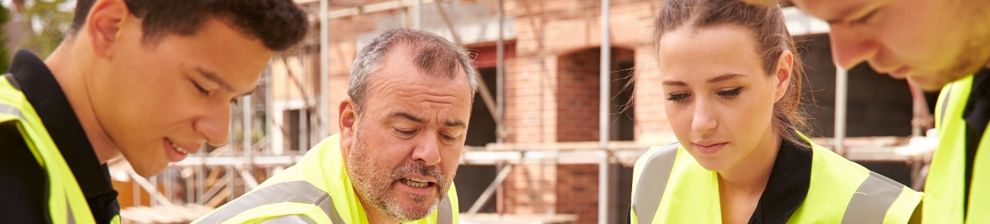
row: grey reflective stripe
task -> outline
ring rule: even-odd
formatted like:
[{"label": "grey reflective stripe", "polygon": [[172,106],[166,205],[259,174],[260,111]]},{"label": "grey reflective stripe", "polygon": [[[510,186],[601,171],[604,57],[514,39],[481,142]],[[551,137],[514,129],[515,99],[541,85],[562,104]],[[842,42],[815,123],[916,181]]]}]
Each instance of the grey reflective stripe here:
[{"label": "grey reflective stripe", "polygon": [[12,74],[8,73],[4,74],[3,73],[3,77],[7,79],[11,86],[20,91],[21,89],[20,85],[19,84],[13,76]]},{"label": "grey reflective stripe", "polygon": [[25,120],[21,113],[19,109],[11,105],[10,105],[0,102],[0,114],[12,115],[13,116],[18,118],[22,120]]},{"label": "grey reflective stripe", "polygon": [[292,181],[270,185],[249,193],[237,199],[206,217],[200,220],[201,223],[219,223],[250,209],[265,205],[284,202],[292,202],[313,204],[319,206],[329,217],[333,223],[344,223],[339,214],[334,207],[333,201],[329,194],[310,183],[306,181]]},{"label": "grey reflective stripe", "polygon": [[299,215],[291,215],[289,216],[284,216],[275,218],[261,222],[264,224],[312,224],[317,223],[308,217]]},{"label": "grey reflective stripe", "polygon": [[453,216],[451,203],[449,199],[449,197],[444,197],[444,199],[439,203],[438,207],[437,218],[438,224],[453,224]]},{"label": "grey reflective stripe", "polygon": [[868,178],[864,180],[853,195],[845,211],[842,223],[846,224],[851,223],[883,223],[885,215],[894,202],[899,196],[903,189],[903,185],[874,172],[871,172]]},{"label": "grey reflective stripe", "polygon": [[944,119],[947,108],[950,103],[949,101],[951,98],[951,94],[953,89],[951,83],[949,86],[948,84],[948,89],[946,92],[945,96],[942,96],[942,108],[941,106],[938,120],[939,118],[939,124],[944,124],[945,120]]},{"label": "grey reflective stripe", "polygon": [[674,143],[666,146],[650,155],[638,178],[634,197],[632,199],[632,210],[636,212],[638,223],[651,223],[659,205],[674,163],[679,143]]},{"label": "grey reflective stripe", "polygon": [[71,205],[68,199],[68,195],[65,196],[67,196],[66,201],[66,215],[67,223],[70,224],[74,224],[75,222],[75,218],[72,211]]}]

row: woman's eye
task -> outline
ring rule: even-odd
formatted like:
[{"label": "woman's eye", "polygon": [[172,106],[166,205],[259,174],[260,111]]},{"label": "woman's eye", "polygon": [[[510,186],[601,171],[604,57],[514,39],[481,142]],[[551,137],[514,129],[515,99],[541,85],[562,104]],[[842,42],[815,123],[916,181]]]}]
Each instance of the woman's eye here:
[{"label": "woman's eye", "polygon": [[729,89],[720,91],[717,94],[723,97],[733,97],[737,96],[741,93],[742,87],[737,87]]},{"label": "woman's eye", "polygon": [[668,101],[679,102],[686,100],[690,95],[686,93],[671,93],[673,94],[668,94],[667,99]]}]

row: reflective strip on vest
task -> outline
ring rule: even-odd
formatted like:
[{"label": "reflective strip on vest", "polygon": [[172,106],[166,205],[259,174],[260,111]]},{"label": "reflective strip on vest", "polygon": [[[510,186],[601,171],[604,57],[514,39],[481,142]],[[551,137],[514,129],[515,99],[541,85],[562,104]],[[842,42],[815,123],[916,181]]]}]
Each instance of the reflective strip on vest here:
[{"label": "reflective strip on vest", "polygon": [[438,222],[440,224],[453,224],[453,220],[452,208],[451,203],[449,197],[444,197],[444,198],[440,203],[438,206],[437,216]]},{"label": "reflective strip on vest", "polygon": [[0,103],[0,114],[4,114],[13,116],[19,118],[19,119],[24,120],[23,116],[21,115],[20,110],[10,105],[5,104],[1,102]]},{"label": "reflective strip on vest", "polygon": [[679,143],[675,143],[665,146],[651,155],[640,174],[636,188],[636,192],[632,200],[632,208],[637,215],[637,220],[641,223],[652,223],[652,220],[659,206],[662,195],[666,188],[667,181],[673,167]]},{"label": "reflective strip on vest", "polygon": [[[646,224],[653,223],[653,219],[657,212],[675,164],[679,144],[673,144],[654,151],[643,165],[642,169],[637,177],[632,203],[632,209],[635,213],[638,223]],[[904,188],[899,183],[874,172],[870,172],[865,180],[861,181],[855,192],[850,196],[850,200],[846,207],[841,223],[883,223],[889,210],[900,196]]]},{"label": "reflective strip on vest", "polygon": [[862,182],[853,195],[845,211],[842,223],[883,223],[887,211],[893,204],[900,194],[902,189],[890,187],[899,185],[900,184],[874,172],[870,172],[869,176]]},{"label": "reflective strip on vest", "polygon": [[227,206],[225,206],[208,217],[202,218],[201,223],[218,223],[235,216],[244,211],[261,205],[285,202],[293,202],[313,204],[319,206],[329,217],[333,223],[344,223],[335,208],[332,199],[328,193],[308,182],[299,180],[301,181],[295,181],[279,183],[264,187],[255,191],[249,193],[232,202]]},{"label": "reflective strip on vest", "polygon": [[264,221],[263,224],[296,224],[300,223],[313,224],[317,222],[313,220],[306,216],[300,215],[290,215],[288,216],[284,216],[278,217]]},{"label": "reflective strip on vest", "polygon": [[[241,197],[216,211],[211,215],[200,220],[199,223],[220,223],[241,213],[248,210],[262,205],[286,202],[292,202],[313,204],[319,206],[330,219],[334,223],[345,223],[334,206],[332,197],[326,192],[306,181],[299,180],[274,184],[251,192]],[[452,204],[447,196],[438,205],[438,224],[453,224]],[[307,217],[295,215],[274,218],[263,223],[311,223],[314,221]]]},{"label": "reflective strip on vest", "polygon": [[[39,117],[31,110],[31,106],[17,85],[16,81],[9,73],[1,76],[0,83],[0,94],[4,94],[0,99],[0,114],[9,115],[17,118],[12,121],[20,125],[22,137],[41,167],[45,169],[48,182],[47,186],[48,214],[54,223],[68,223],[73,224],[77,222],[86,223],[94,222],[87,203],[69,167],[58,149],[47,134]],[[65,213],[56,214],[58,209],[53,209],[49,206],[60,206],[64,203]],[[79,209],[79,213],[74,212],[74,208]],[[65,198],[54,196],[59,195]]]}]

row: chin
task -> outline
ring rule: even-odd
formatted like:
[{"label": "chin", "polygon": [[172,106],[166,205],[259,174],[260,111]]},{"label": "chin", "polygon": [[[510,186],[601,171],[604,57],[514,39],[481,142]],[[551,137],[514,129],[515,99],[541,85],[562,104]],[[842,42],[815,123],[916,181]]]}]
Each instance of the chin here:
[{"label": "chin", "polygon": [[909,79],[917,86],[921,89],[927,92],[932,92],[940,90],[940,89],[949,82],[945,81],[935,81],[935,80],[918,77],[910,77]]},{"label": "chin", "polygon": [[128,160],[131,165],[137,174],[141,176],[146,178],[158,175],[162,173],[165,169],[169,163],[159,164],[136,164]]},{"label": "chin", "polygon": [[720,171],[724,169],[724,163],[716,159],[708,158],[703,158],[699,159],[698,157],[694,157],[699,164],[700,165],[707,170],[712,171]]}]

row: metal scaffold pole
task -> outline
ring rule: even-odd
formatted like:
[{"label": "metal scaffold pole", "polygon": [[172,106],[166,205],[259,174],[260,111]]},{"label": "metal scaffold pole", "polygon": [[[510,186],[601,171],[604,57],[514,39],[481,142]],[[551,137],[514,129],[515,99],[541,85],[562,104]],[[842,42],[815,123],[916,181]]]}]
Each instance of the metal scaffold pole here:
[{"label": "metal scaffold pole", "polygon": [[330,128],[329,109],[328,105],[322,104],[330,101],[329,100],[329,31],[329,0],[320,0],[319,18],[320,30],[320,71],[319,78],[320,82],[319,95],[319,100],[321,103],[316,103],[318,115],[315,117],[320,117],[320,124],[317,132],[320,139],[328,137]]},{"label": "metal scaffold pole", "polygon": [[610,37],[609,33],[610,17],[610,0],[601,0],[600,33],[601,44],[600,51],[600,70],[599,115],[599,141],[602,154],[601,160],[599,166],[599,188],[598,223],[604,224],[608,223],[609,195],[609,156],[608,152],[609,136],[609,121],[610,105],[609,101],[611,80],[610,75]]}]

